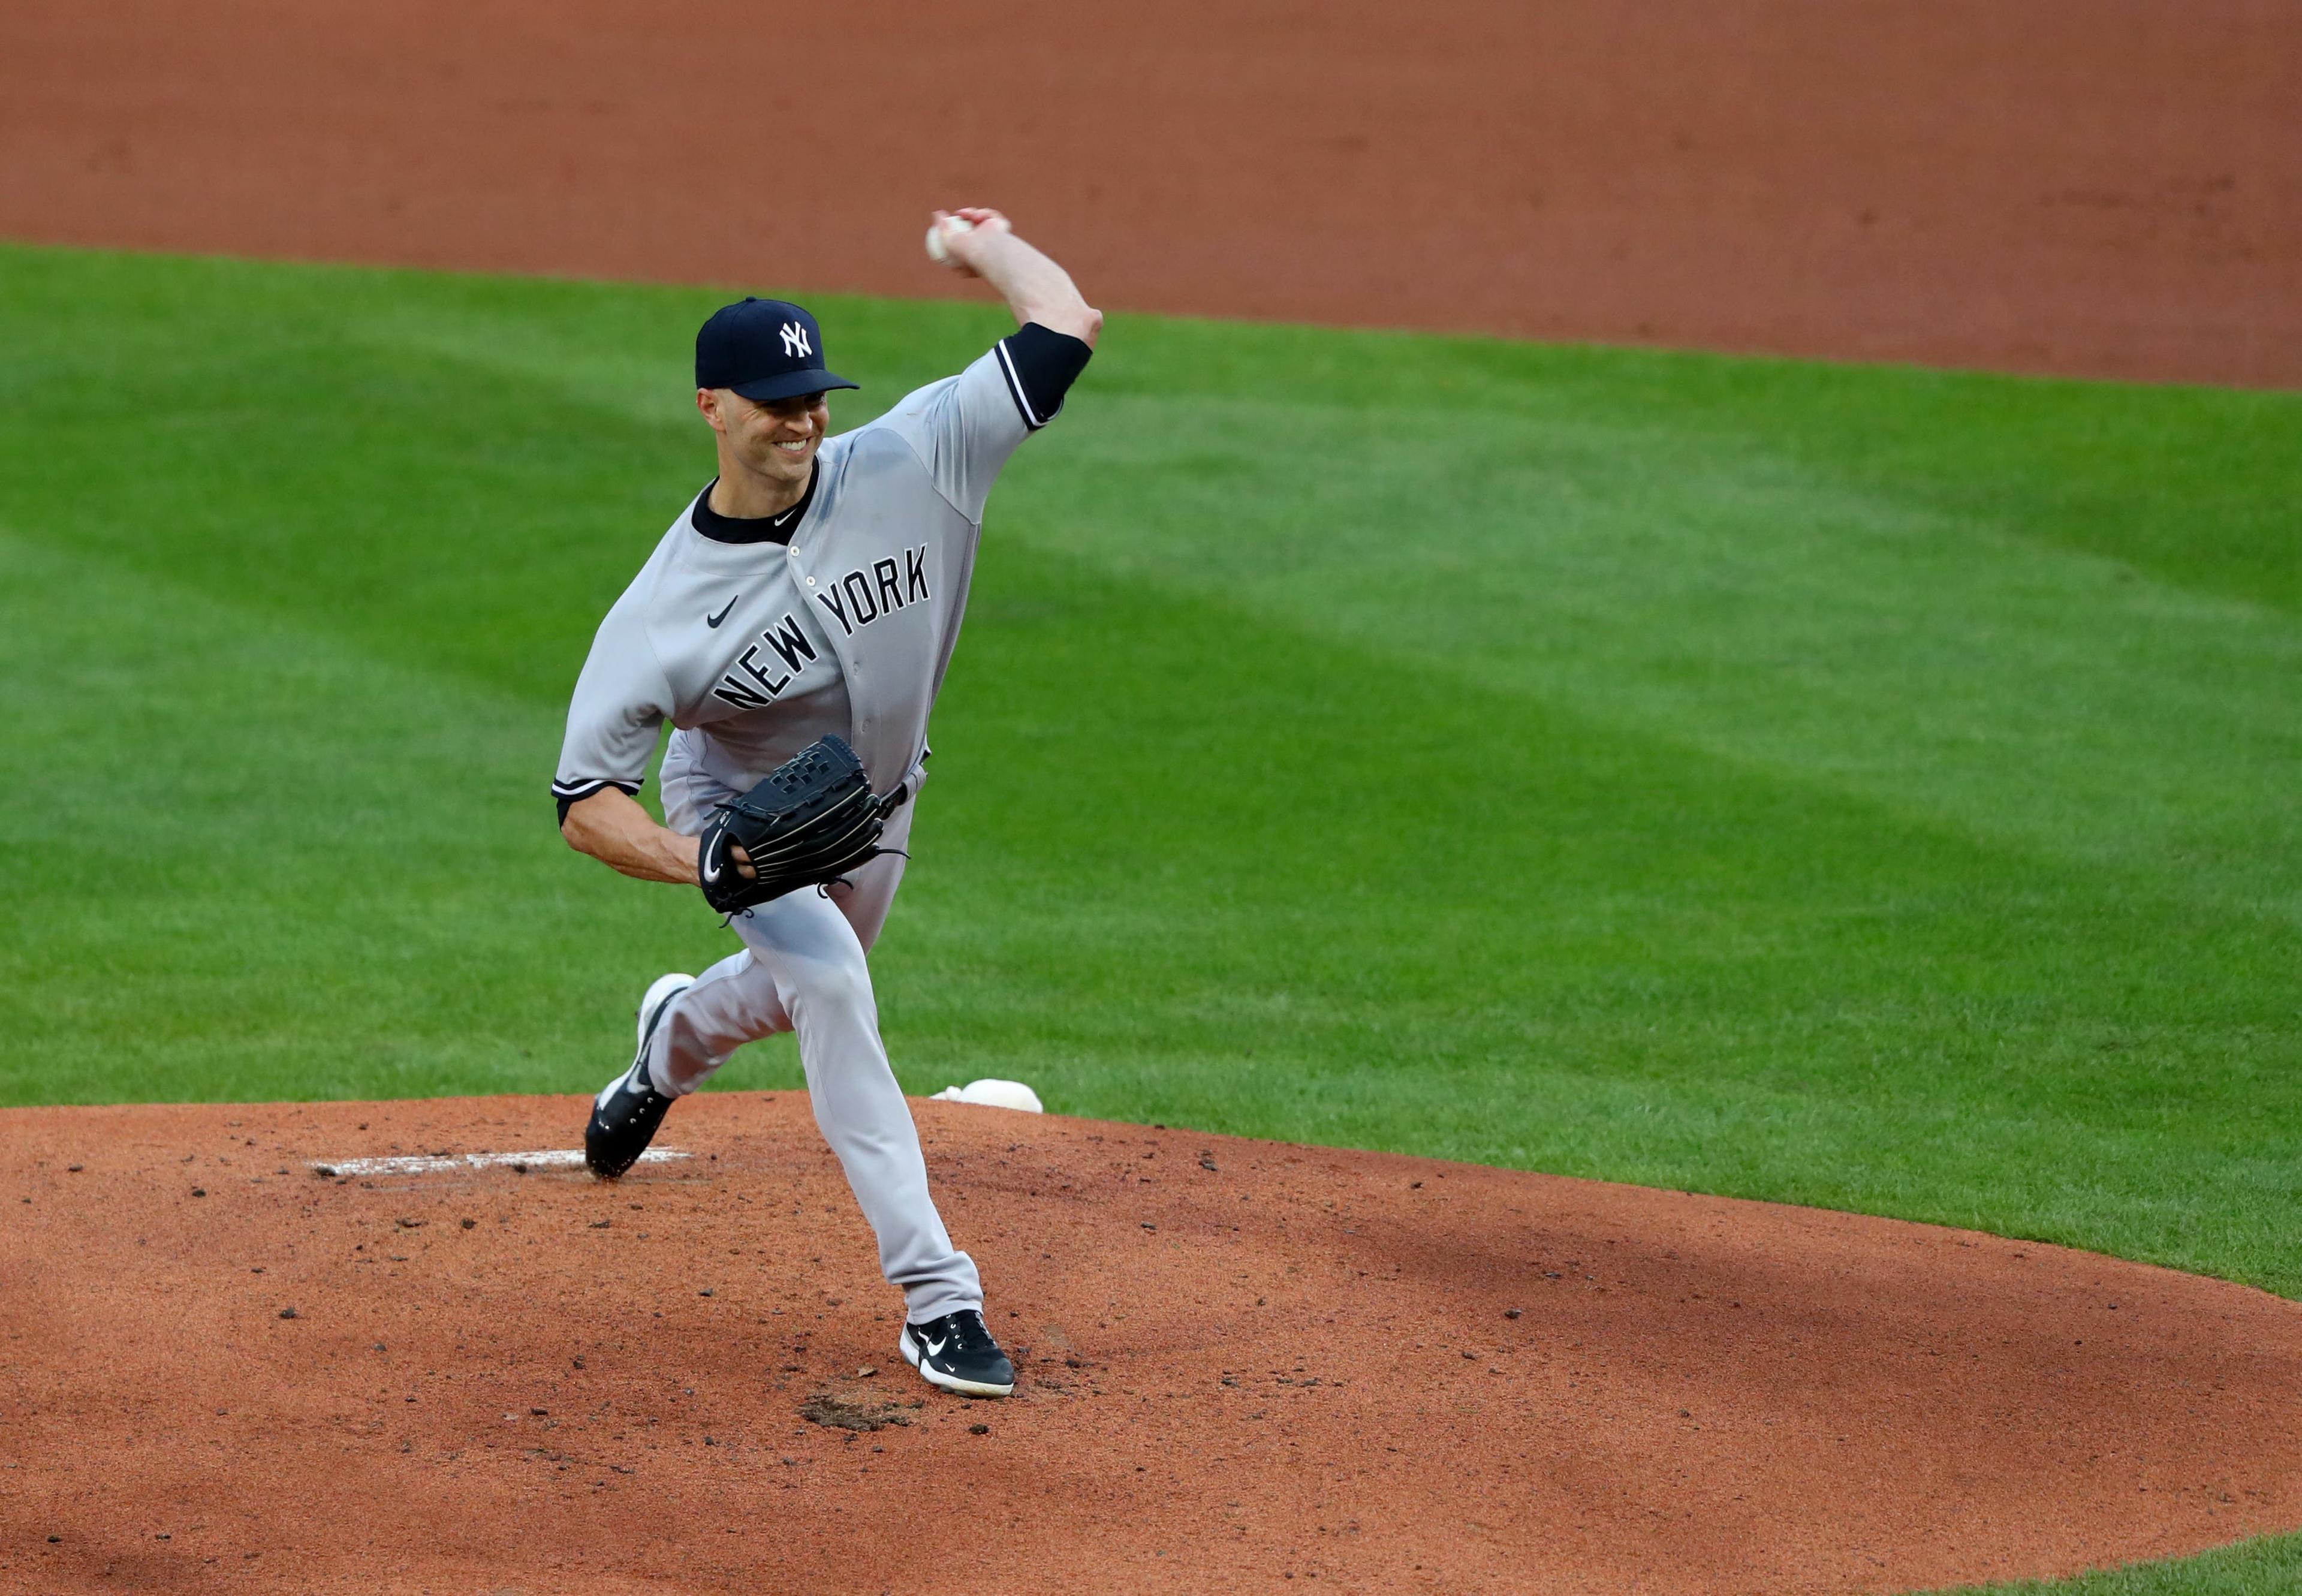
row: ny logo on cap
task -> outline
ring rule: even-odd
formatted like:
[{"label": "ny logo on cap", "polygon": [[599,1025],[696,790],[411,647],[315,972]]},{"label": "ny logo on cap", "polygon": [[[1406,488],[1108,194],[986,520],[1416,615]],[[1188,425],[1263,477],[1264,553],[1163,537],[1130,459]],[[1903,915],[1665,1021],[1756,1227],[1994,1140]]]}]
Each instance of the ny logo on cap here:
[{"label": "ny logo on cap", "polygon": [[780,335],[786,355],[794,358],[804,357],[812,354],[806,329],[801,323],[787,322],[783,324]]}]

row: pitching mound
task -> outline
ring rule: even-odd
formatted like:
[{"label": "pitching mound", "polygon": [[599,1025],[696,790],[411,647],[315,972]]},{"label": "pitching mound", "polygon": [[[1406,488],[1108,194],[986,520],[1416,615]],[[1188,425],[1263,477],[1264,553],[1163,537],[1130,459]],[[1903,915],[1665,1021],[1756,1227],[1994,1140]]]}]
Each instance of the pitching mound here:
[{"label": "pitching mound", "polygon": [[547,1159],[485,1163],[459,1155],[568,1147],[584,1110],[576,1098],[2,1113],[0,1587],[39,1589],[899,1592],[1281,1590],[1740,1592],[1883,1591],[2035,1575],[2189,1550],[2302,1523],[2302,1307],[2256,1291],[2083,1254],[1911,1224],[1411,1160],[926,1103],[918,1107],[945,1214],[992,1285],[991,1319],[1024,1372],[1013,1399],[974,1404],[928,1391],[895,1355],[899,1305],[876,1277],[870,1239],[798,1096],[712,1096],[675,1111],[661,1160],[611,1188]]}]

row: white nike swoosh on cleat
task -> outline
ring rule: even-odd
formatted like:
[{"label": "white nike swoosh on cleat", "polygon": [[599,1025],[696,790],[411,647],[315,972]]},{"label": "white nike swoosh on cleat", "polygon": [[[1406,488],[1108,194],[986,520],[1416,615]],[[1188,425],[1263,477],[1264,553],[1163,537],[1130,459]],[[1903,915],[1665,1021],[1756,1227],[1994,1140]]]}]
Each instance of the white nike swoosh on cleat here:
[{"label": "white nike swoosh on cleat", "polygon": [[945,1346],[948,1344],[947,1340],[944,1341],[929,1341],[920,1337],[921,1343],[928,1356],[933,1357],[939,1356]]}]

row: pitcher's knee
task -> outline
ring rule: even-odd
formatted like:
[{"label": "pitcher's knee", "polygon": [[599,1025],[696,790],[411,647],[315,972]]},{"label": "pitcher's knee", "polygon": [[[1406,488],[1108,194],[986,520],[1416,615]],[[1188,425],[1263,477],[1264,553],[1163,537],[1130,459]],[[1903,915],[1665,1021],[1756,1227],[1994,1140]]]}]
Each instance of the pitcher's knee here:
[{"label": "pitcher's knee", "polygon": [[870,1013],[875,1003],[868,965],[859,959],[791,960],[784,972],[786,1002],[795,1012],[805,1010],[825,1014],[839,1012]]},{"label": "pitcher's knee", "polygon": [[738,1046],[789,1029],[790,1022],[782,1004],[773,975],[749,953],[714,968],[666,1012],[662,1030],[672,1046],[725,1054]]}]

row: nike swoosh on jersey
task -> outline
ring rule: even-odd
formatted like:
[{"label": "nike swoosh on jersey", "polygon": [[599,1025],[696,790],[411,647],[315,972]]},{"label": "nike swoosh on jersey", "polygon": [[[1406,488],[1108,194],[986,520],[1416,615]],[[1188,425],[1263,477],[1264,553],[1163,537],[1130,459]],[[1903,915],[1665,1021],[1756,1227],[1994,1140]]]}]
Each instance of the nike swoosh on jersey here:
[{"label": "nike swoosh on jersey", "polygon": [[740,597],[740,593],[728,601],[727,604],[717,616],[707,616],[707,626],[717,629],[727,617]]}]

